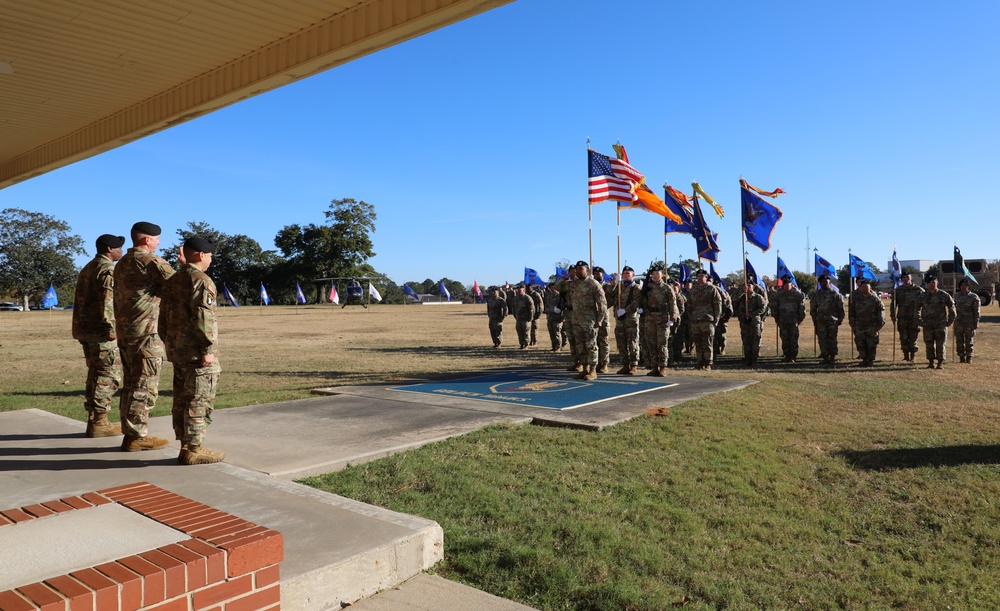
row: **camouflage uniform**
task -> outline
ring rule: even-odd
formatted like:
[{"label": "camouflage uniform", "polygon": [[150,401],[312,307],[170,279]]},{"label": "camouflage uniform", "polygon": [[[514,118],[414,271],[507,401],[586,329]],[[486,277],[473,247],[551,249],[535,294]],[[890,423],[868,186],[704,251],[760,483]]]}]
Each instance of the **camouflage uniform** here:
[{"label": "camouflage uniform", "polygon": [[489,328],[494,347],[499,347],[502,342],[502,324],[504,319],[508,313],[506,302],[504,298],[498,296],[496,297],[490,297],[487,301],[487,311],[489,322]]},{"label": "camouflage uniform", "polygon": [[954,332],[956,337],[957,351],[961,362],[971,362],[973,352],[976,330],[979,324],[980,318],[981,301],[976,293],[971,292],[964,294],[960,291],[954,299],[956,313],[954,325]]},{"label": "camouflage uniform", "polygon": [[99,415],[107,415],[115,392],[122,386],[122,368],[118,345],[114,337],[116,332],[113,299],[113,277],[114,265],[112,259],[100,253],[82,269],[77,281],[72,320],[72,335],[82,346],[88,370],[84,406],[92,423]]},{"label": "camouflage uniform", "polygon": [[775,299],[771,304],[771,310],[779,327],[782,351],[785,361],[792,362],[798,357],[799,345],[799,326],[805,317],[804,295],[794,284],[791,289],[783,288],[776,293]]},{"label": "camouflage uniform", "polygon": [[537,287],[531,287],[527,295],[533,300],[534,312],[530,327],[530,338],[529,345],[536,345],[537,341],[538,326],[538,322],[544,309],[542,297],[540,292]]},{"label": "camouflage uniform", "polygon": [[724,355],[727,344],[727,324],[734,314],[732,296],[720,286],[716,286],[722,300],[722,314],[716,326],[714,341],[714,353],[718,355]]},{"label": "camouflage uniform", "polygon": [[633,373],[639,362],[639,320],[640,316],[637,312],[641,296],[641,284],[634,280],[627,283],[618,283],[612,286],[611,290],[608,294],[609,310],[615,310],[616,324],[615,328],[616,346],[622,362],[622,367],[619,373]]},{"label": "camouflage uniform", "polygon": [[527,295],[517,295],[514,301],[514,314],[520,347],[524,349],[530,344],[530,327],[535,315],[534,304],[532,298]]},{"label": "camouflage uniform", "polygon": [[127,437],[147,437],[148,412],[155,407],[164,348],[157,329],[161,291],[164,284],[174,273],[166,261],[152,253],[131,247],[114,268],[114,304],[118,345],[121,352],[123,371],[123,391],[120,403],[122,429]]},{"label": "camouflage uniform", "polygon": [[947,337],[947,327],[953,323],[956,315],[954,301],[951,295],[941,290],[932,291],[928,290],[921,295],[918,307],[918,314],[924,337],[927,359],[933,366],[933,361],[937,359],[939,368],[944,363]]},{"label": "camouflage uniform", "polygon": [[750,367],[756,366],[758,360],[761,341],[763,322],[767,307],[767,302],[762,292],[752,291],[748,297],[745,290],[738,294],[733,303],[734,315],[740,324],[743,353],[743,364]]},{"label": "camouflage uniform", "polygon": [[573,312],[571,288],[575,281],[568,277],[564,277],[557,280],[555,284],[561,298],[560,310],[564,320],[563,326],[564,332],[570,347],[570,353],[573,359],[573,365],[567,370],[577,370],[582,368],[583,358],[581,354],[581,349],[577,344],[577,339],[573,329]]},{"label": "camouflage uniform", "polygon": [[650,347],[649,361],[651,370],[650,374],[662,373],[661,370],[667,367],[668,359],[668,348],[671,323],[676,326],[681,317],[678,307],[678,299],[668,281],[664,280],[658,283],[649,280],[642,287],[640,305],[646,317],[645,323],[646,333]]},{"label": "camouflage uniform", "polygon": [[[678,288],[675,291],[676,306],[679,314],[679,319],[672,329],[668,343],[668,365],[672,366],[681,360],[687,339],[688,302],[687,293],[683,290]],[[650,343],[652,349],[653,344],[652,340]]]},{"label": "camouflage uniform", "polygon": [[845,318],[844,303],[843,297],[837,292],[829,288],[823,289],[821,288],[814,293],[810,300],[810,315],[816,331],[822,363],[831,365],[835,362],[838,351],[837,339],[839,327]]},{"label": "camouflage uniform", "polygon": [[[563,316],[561,308],[562,298],[554,284],[548,286],[543,293],[543,309],[546,316],[546,322],[552,348],[552,351],[558,351],[565,345],[567,340],[563,324]],[[555,312],[558,308],[559,312]]]},{"label": "camouflage uniform", "polygon": [[603,309],[603,318],[597,332],[598,362],[598,372],[602,373],[606,372],[610,361],[610,325],[609,304],[607,298],[607,291],[611,289],[612,285],[606,282],[598,281],[602,289]]},{"label": "camouflage uniform", "polygon": [[[193,264],[186,264],[166,282],[163,288],[159,325],[167,357],[174,368],[172,419],[176,438],[188,446],[202,446],[206,429],[211,420],[221,369],[219,358],[218,329],[216,314],[216,286],[209,276]],[[215,356],[213,362],[206,366],[202,366],[202,358],[210,354]]]},{"label": "camouflage uniform", "polygon": [[572,282],[568,283],[573,310],[572,309],[571,325],[581,360],[585,366],[589,367],[596,371],[598,360],[598,348],[597,344],[598,322],[607,317],[606,302],[603,289],[598,281],[589,275],[586,279],[577,279]]},{"label": "camouflage uniform", "polygon": [[693,342],[698,363],[697,369],[711,368],[713,361],[713,351],[715,327],[721,317],[722,307],[722,300],[718,289],[713,285],[709,283],[702,284],[698,283],[690,291],[688,297],[688,305],[690,333]]},{"label": "camouflage uniform", "polygon": [[877,293],[871,292],[866,295],[860,290],[856,290],[849,303],[849,323],[853,331],[855,343],[861,359],[860,366],[872,366],[875,360],[877,348],[879,341],[879,331],[885,324],[884,306]]},{"label": "camouflage uniform", "polygon": [[515,307],[515,302],[517,297],[517,293],[515,289],[511,288],[506,291],[506,298],[507,310],[509,315],[514,316],[516,308]]},{"label": "camouflage uniform", "polygon": [[917,314],[921,297],[924,293],[924,289],[914,284],[898,286],[893,292],[893,296],[890,305],[890,317],[897,325],[901,349],[903,353],[904,360],[912,361],[917,351],[917,342],[920,330],[919,318]]}]

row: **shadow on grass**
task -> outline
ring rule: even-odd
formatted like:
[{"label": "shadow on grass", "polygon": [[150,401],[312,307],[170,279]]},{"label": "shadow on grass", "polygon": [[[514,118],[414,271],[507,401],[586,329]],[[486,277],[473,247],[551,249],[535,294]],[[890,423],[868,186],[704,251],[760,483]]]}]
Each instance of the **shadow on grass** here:
[{"label": "shadow on grass", "polygon": [[836,452],[832,455],[843,457],[853,468],[875,471],[882,471],[931,467],[949,467],[970,464],[980,464],[985,465],[1000,464],[1000,445],[964,445],[958,446],[877,450],[845,450]]}]

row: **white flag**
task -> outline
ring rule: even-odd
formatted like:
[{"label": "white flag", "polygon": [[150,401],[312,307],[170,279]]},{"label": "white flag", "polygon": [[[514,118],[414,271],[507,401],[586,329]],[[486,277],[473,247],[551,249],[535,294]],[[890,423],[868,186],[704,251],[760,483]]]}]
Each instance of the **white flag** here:
[{"label": "white flag", "polygon": [[368,291],[372,298],[379,302],[383,299],[380,294],[370,281],[369,283],[369,289]]}]

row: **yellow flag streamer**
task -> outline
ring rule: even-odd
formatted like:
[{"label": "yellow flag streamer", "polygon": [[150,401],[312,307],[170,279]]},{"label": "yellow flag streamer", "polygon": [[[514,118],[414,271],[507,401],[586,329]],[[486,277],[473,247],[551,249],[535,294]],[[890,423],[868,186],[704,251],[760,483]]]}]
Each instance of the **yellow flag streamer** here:
[{"label": "yellow flag streamer", "polygon": [[724,218],[724,211],[721,205],[720,205],[700,187],[699,183],[693,181],[692,186],[696,194],[700,195],[715,211],[719,218]]}]

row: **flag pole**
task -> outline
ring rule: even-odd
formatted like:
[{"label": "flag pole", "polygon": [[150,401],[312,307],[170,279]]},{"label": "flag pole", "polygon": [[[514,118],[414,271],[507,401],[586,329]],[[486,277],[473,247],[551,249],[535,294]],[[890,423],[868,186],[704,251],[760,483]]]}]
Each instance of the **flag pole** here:
[{"label": "flag pole", "polygon": [[[589,199],[589,193],[588,196],[588,200],[587,204],[588,212],[589,258],[589,262],[592,270],[593,264],[593,239],[592,216],[592,205]],[[587,139],[588,159],[589,164],[589,152],[591,149],[591,144],[589,136]]]},{"label": "flag pole", "polygon": [[[892,274],[893,288],[892,299],[890,305],[890,318],[892,319],[893,327],[893,352],[892,357],[893,363],[895,363],[896,353],[896,345],[898,338],[895,314],[892,309],[896,303],[897,292],[897,287],[895,271],[895,262],[898,260],[896,256],[896,245],[894,244],[893,250],[894,260],[892,264],[893,270]],[[900,274],[901,272],[901,265],[900,267]]]},{"label": "flag pole", "polygon": [[[953,288],[954,296],[957,296],[959,293],[957,281],[957,268],[955,265],[954,251],[957,251],[957,244],[953,243],[953,274],[952,272],[953,280]],[[954,331],[954,327],[952,328],[953,348],[951,357],[952,361],[957,353],[957,335]],[[964,265],[964,257],[963,259],[963,267]],[[947,326],[946,328],[945,327],[947,333]]]},{"label": "flag pole", "polygon": [[[855,279],[853,271],[853,267],[851,264],[851,250],[849,247],[849,263],[848,268],[850,280],[848,299],[848,313],[850,313],[851,301],[852,295],[855,289]],[[850,338],[850,349],[851,359],[854,360],[854,330],[853,325],[850,325],[850,319],[848,314],[849,322],[849,326],[851,327]]]}]

